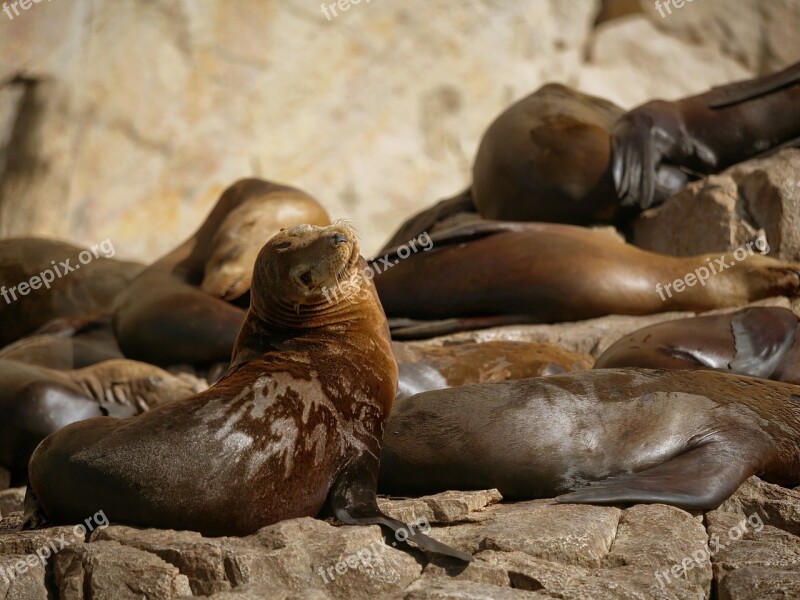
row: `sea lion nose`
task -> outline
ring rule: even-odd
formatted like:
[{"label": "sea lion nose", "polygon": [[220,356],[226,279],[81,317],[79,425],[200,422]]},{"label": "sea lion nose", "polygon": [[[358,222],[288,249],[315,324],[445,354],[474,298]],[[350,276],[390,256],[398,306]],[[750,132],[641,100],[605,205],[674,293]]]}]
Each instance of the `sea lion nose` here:
[{"label": "sea lion nose", "polygon": [[341,233],[337,232],[333,234],[332,239],[332,243],[335,247],[336,246],[342,243],[346,243],[349,239],[344,235]]}]

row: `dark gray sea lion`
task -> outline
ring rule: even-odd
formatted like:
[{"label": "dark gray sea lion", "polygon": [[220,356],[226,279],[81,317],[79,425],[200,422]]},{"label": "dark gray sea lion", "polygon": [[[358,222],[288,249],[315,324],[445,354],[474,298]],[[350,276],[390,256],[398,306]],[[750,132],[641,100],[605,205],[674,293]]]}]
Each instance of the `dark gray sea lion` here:
[{"label": "dark gray sea lion", "polygon": [[419,494],[448,490],[497,488],[505,498],[524,499],[558,496],[560,502],[597,503],[665,503],[689,509],[713,509],[724,501],[752,474],[781,485],[800,484],[800,396],[795,385],[709,371],[668,371],[637,369],[602,369],[524,380],[485,384],[427,392],[397,402],[387,425],[380,474],[380,491],[401,494]]}]

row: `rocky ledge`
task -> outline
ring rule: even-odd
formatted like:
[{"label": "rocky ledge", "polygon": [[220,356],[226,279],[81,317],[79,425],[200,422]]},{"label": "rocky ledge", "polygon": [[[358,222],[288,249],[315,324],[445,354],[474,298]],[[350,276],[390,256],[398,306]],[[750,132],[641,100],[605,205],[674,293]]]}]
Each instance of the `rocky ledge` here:
[{"label": "rocky ledge", "polygon": [[[0,523],[0,597],[30,600],[166,599],[204,597],[220,600],[356,599],[392,598],[410,600],[479,599],[686,599],[758,600],[800,597],[800,491],[783,488],[752,478],[716,511],[693,513],[663,505],[607,506],[558,505],[549,500],[505,503],[497,491],[449,492],[424,498],[380,501],[385,511],[407,522],[428,523],[433,537],[474,554],[476,560],[467,567],[449,559],[433,559],[384,537],[378,527],[337,526],[321,520],[305,518],[280,522],[246,538],[207,538],[193,532],[101,526],[83,537],[80,527],[59,527],[31,532],[17,532],[22,513],[12,511]],[[5,509],[21,509],[19,490],[0,492]]]}]

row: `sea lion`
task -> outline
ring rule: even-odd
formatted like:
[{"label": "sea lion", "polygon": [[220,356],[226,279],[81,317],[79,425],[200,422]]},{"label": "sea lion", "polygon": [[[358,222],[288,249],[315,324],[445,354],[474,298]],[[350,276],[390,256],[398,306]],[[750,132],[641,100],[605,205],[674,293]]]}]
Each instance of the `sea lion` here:
[{"label": "sea lion", "polygon": [[109,239],[85,249],[57,240],[39,238],[0,239],[0,348],[31,333],[54,319],[69,317],[81,317],[94,314],[108,314],[118,293],[124,289],[144,267],[137,263],[115,259],[116,250]]},{"label": "sea lion", "polygon": [[46,436],[73,422],[103,415],[127,416],[137,414],[169,401],[192,395],[204,388],[200,381],[185,376],[177,377],[149,364],[123,359],[106,361],[83,369],[60,371],[7,360],[0,360],[0,465],[18,471],[24,471],[31,453]]},{"label": "sea lion", "polygon": [[415,494],[446,490],[497,488],[505,498],[524,499],[558,496],[558,502],[599,503],[665,503],[688,509],[713,509],[724,501],[752,474],[781,485],[800,484],[800,404],[796,385],[707,371],[669,371],[638,369],[601,369],[523,380],[485,384],[427,392],[397,402],[386,428],[378,489],[392,493]]},{"label": "sea lion", "polygon": [[205,364],[229,360],[236,337],[245,317],[254,260],[263,243],[282,228],[304,223],[327,225],[330,221],[326,211],[311,197],[298,189],[258,179],[242,179],[226,189],[200,228],[185,242],[150,266],[120,294],[113,316],[113,327],[124,356],[164,366],[179,364]]},{"label": "sea lion", "polygon": [[490,341],[479,343],[472,342],[431,347],[423,347],[401,342],[393,342],[392,346],[399,370],[399,382],[396,398],[400,399],[425,391],[489,382],[544,376],[590,368],[593,363],[592,356],[567,351],[553,344],[512,341]]},{"label": "sea lion", "polygon": [[612,344],[596,361],[595,368],[637,367],[675,369],[710,369],[791,383],[800,385],[800,325],[796,316],[788,309],[776,307],[749,307],[734,313],[690,318],[660,323],[635,331]]},{"label": "sea lion", "polygon": [[[623,210],[615,190],[611,167],[612,161],[611,131],[615,124],[626,113],[623,109],[604,99],[582,93],[559,84],[548,84],[510,106],[487,129],[479,145],[473,168],[472,198],[481,217],[494,220],[552,222],[582,225],[597,223],[623,223],[635,215],[634,211]],[[687,179],[677,168],[666,167],[657,170],[656,189],[659,199],[663,200],[684,187]]]},{"label": "sea lion", "polygon": [[[37,524],[42,516],[54,523],[68,523],[103,506],[110,520],[136,526],[195,530],[207,535],[247,535],[283,519],[317,515],[327,501],[335,517],[346,524],[379,524],[398,531],[406,525],[379,512],[375,495],[382,434],[396,392],[397,368],[391,349],[388,327],[378,296],[369,280],[339,302],[328,302],[321,291],[366,265],[352,231],[344,223],[325,227],[302,225],[282,231],[269,240],[257,257],[252,280],[251,304],[234,349],[232,367],[218,383],[196,396],[169,403],[127,421],[108,418],[77,422],[46,438],[30,460],[26,516],[28,526]],[[409,538],[425,549],[469,559],[468,557],[414,531]]]},{"label": "sea lion", "polygon": [[[780,295],[795,296],[800,288],[800,265],[781,262],[755,252],[741,260],[728,252],[720,256],[727,266],[711,276],[708,256],[674,257],[647,252],[614,239],[604,233],[562,224],[484,222],[431,234],[431,251],[412,253],[406,249],[403,260],[397,252],[390,252],[385,261],[392,266],[374,276],[387,316],[419,320],[457,319],[451,322],[422,324],[411,332],[417,337],[501,324],[565,322],[615,314],[640,315],[669,311],[700,311],[740,306],[761,298]],[[695,279],[679,293],[659,294],[658,289],[680,278],[689,282],[689,275]],[[700,286],[694,273],[704,267],[710,275]]]},{"label": "sea lion", "polygon": [[623,205],[642,210],[659,203],[658,174],[662,169],[679,167],[692,172],[704,174],[716,173],[741,161],[774,152],[783,147],[800,145],[800,63],[796,63],[781,72],[714,88],[707,92],[672,102],[660,100],[650,101],[628,112],[612,127],[613,175],[616,191]]},{"label": "sea lion", "polygon": [[20,339],[0,350],[0,360],[10,360],[55,369],[71,370],[90,366],[104,361],[124,358],[115,338],[111,325],[110,317],[89,315],[85,317],[59,319],[46,324],[31,335]]}]

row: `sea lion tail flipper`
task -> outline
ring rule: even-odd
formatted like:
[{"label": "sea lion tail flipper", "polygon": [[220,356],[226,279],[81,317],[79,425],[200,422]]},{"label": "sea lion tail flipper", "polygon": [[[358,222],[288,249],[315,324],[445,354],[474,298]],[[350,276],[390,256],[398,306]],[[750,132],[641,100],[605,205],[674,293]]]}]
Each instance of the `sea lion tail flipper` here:
[{"label": "sea lion tail flipper", "polygon": [[713,88],[708,94],[708,107],[712,109],[724,108],[764,96],[800,82],[800,63],[795,63],[782,71],[759,78],[741,81]]},{"label": "sea lion tail flipper", "polygon": [[474,559],[470,554],[451,547],[424,534],[412,524],[406,524],[383,513],[378,506],[375,494],[376,486],[377,461],[369,461],[376,463],[375,472],[364,467],[347,469],[337,480],[330,492],[329,499],[333,515],[341,522],[351,525],[380,525],[391,530],[399,542],[412,541],[423,551],[456,558],[469,563]]},{"label": "sea lion tail flipper", "polygon": [[28,530],[40,528],[46,526],[49,522],[29,482],[27,486],[23,508],[23,521],[21,526],[21,530]]},{"label": "sea lion tail flipper", "polygon": [[737,460],[737,453],[741,458],[742,454],[730,446],[736,442],[726,440],[704,443],[657,466],[640,472],[619,475],[607,478],[582,488],[555,498],[558,503],[599,504],[632,503],[664,503],[687,509],[702,510],[716,508],[736,491],[740,484],[757,471],[756,461]]},{"label": "sea lion tail flipper", "polygon": [[775,309],[754,307],[737,312],[731,320],[731,327],[734,340],[735,354],[730,364],[731,370],[735,373],[758,377],[767,378],[780,366],[793,343],[797,326],[797,318],[787,308],[776,313]]}]

